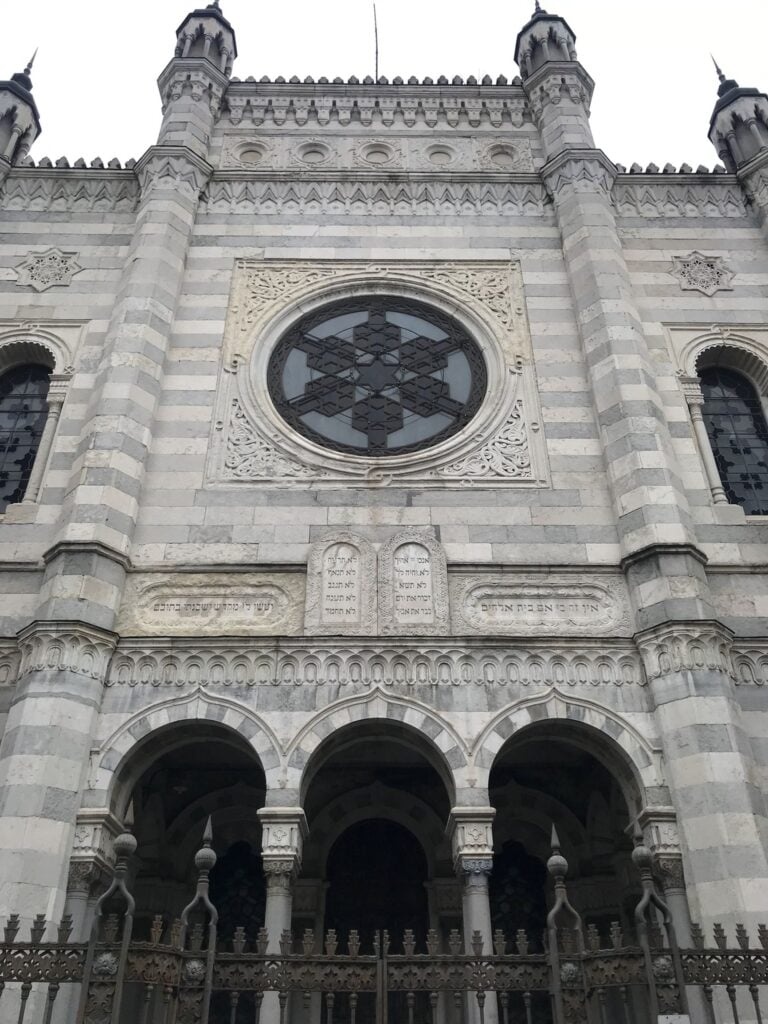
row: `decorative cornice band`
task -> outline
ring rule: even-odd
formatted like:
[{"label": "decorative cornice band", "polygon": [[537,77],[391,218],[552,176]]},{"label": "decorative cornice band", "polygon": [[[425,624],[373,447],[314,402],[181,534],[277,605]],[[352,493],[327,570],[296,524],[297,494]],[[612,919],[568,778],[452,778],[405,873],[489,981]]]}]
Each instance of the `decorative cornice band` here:
[{"label": "decorative cornice band", "polygon": [[191,686],[250,687],[261,685],[383,687],[434,688],[448,686],[558,686],[645,685],[645,674],[635,646],[630,640],[575,640],[571,645],[545,637],[526,642],[478,639],[394,638],[390,640],[310,637],[261,640],[253,638],[213,638],[204,643],[183,638],[122,639],[110,663],[107,686],[175,687]]},{"label": "decorative cornice band", "polygon": [[616,167],[600,149],[573,149],[565,150],[547,162],[541,170],[541,176],[550,194],[556,198],[564,194],[577,193],[600,193],[610,196],[618,172]]}]

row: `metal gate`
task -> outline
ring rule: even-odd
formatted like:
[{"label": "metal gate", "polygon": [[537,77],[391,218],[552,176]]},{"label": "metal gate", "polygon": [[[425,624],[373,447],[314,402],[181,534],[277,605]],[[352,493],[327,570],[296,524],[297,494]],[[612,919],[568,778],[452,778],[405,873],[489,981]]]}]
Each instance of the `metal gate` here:
[{"label": "metal gate", "polygon": [[[556,889],[542,951],[536,951],[524,931],[510,938],[497,930],[488,949],[477,931],[467,941],[457,930],[444,937],[430,930],[424,948],[418,948],[412,931],[402,935],[402,953],[393,954],[387,932],[378,933],[372,949],[363,950],[356,931],[342,938],[330,930],[321,941],[309,930],[297,941],[286,931],[273,951],[264,928],[251,937],[240,927],[225,949],[217,941],[217,913],[208,895],[208,876],[215,859],[208,840],[195,859],[199,873],[196,894],[177,922],[154,918],[148,942],[133,939],[134,902],[126,884],[128,861],[137,844],[127,833],[116,840],[117,863],[111,885],[99,902],[90,943],[71,943],[71,922],[65,919],[48,940],[46,919],[37,917],[28,940],[19,941],[19,915],[10,917],[0,943],[0,1019],[23,1024],[48,1024],[60,1020],[82,1024],[287,1024],[291,1021],[337,1024],[486,1024],[491,1018],[505,1024],[657,1024],[660,1015],[686,1014],[691,1004],[695,1021],[762,1021],[759,989],[768,982],[768,928],[760,925],[757,945],[751,945],[745,928],[737,926],[732,944],[718,924],[714,930],[714,945],[706,947],[701,929],[695,927],[693,948],[678,949],[668,910],[653,886],[650,852],[639,841],[632,858],[640,874],[642,896],[635,910],[635,934],[629,942],[615,923],[606,937],[586,928],[568,900],[565,879],[567,865],[556,846],[548,865]],[[104,914],[119,899],[120,914]]]}]

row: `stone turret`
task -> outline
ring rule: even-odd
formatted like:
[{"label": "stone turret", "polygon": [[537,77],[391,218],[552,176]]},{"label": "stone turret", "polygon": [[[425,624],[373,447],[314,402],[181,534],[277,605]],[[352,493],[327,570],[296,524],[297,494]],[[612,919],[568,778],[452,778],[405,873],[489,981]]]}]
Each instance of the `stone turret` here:
[{"label": "stone turret", "polygon": [[753,88],[742,88],[735,80],[727,78],[719,67],[715,64],[720,83],[718,90],[718,98],[710,121],[709,138],[727,169],[732,172],[738,172],[761,154],[768,157],[768,95]]},{"label": "stone turret", "polygon": [[34,59],[34,55],[24,71],[13,75],[9,81],[0,81],[0,184],[4,180],[11,166],[17,163],[27,155],[32,144],[41,132],[39,115],[32,91],[31,71]]},{"label": "stone turret", "polygon": [[710,121],[709,138],[727,169],[736,174],[761,224],[764,233],[768,236],[768,96],[754,88],[743,88],[733,79],[728,79],[715,63],[719,79],[718,98]]},{"label": "stone turret", "polygon": [[176,32],[177,42],[174,57],[161,74],[158,83],[163,104],[163,121],[158,142],[164,144],[188,146],[200,156],[206,157],[212,128],[232,73],[233,63],[237,53],[235,33],[216,0],[208,6],[192,11],[182,22]]},{"label": "stone turret", "polygon": [[519,66],[522,80],[532,111],[541,131],[547,157],[551,159],[564,149],[575,147],[592,148],[594,143],[589,124],[590,105],[595,83],[577,59],[575,34],[564,18],[549,13],[541,8],[537,0],[534,14],[518,35],[515,50],[515,60]]}]

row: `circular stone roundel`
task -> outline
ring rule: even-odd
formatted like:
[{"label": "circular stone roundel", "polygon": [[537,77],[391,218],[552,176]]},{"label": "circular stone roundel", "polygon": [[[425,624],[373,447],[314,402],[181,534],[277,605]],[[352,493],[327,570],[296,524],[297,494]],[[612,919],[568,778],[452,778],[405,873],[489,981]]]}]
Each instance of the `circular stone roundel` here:
[{"label": "circular stone roundel", "polygon": [[276,408],[289,425],[309,439],[329,449],[369,457],[395,456],[428,448],[459,432],[477,412],[486,391],[486,366],[479,347],[455,320],[419,302],[383,296],[372,296],[339,301],[301,319],[280,339],[269,361],[268,388]]}]

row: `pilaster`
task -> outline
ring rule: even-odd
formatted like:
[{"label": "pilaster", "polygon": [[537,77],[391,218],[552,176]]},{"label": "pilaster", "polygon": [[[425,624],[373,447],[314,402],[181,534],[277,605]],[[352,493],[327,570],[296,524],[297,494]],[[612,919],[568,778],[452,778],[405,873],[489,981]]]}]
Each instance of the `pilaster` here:
[{"label": "pilaster", "polygon": [[[656,710],[656,717],[680,835],[680,847],[687,851],[688,896],[693,902],[693,915],[709,926],[716,921],[756,923],[768,896],[767,820],[765,803],[741,711],[733,696],[732,633],[717,621],[667,622],[636,635]],[[665,842],[656,841],[656,852],[671,870],[676,853],[668,836]]]},{"label": "pilaster", "polygon": [[16,912],[26,919],[44,911],[50,918],[59,918],[63,910],[70,854],[73,847],[76,814],[87,775],[92,732],[100,706],[103,683],[117,636],[82,622],[34,622],[20,633],[21,664],[16,690],[0,745],[0,917]]}]

